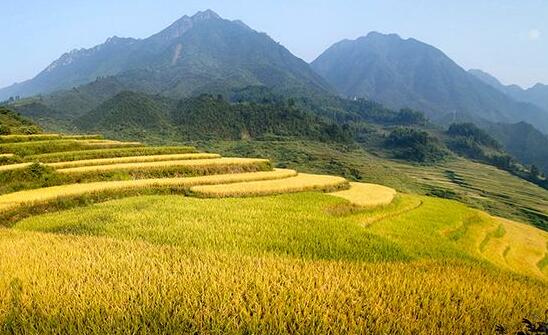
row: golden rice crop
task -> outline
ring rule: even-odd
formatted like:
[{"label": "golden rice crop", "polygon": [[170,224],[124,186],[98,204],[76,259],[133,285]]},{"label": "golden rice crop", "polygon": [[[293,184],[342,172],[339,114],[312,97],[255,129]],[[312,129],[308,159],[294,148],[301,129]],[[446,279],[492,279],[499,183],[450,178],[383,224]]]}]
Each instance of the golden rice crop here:
[{"label": "golden rice crop", "polygon": [[34,163],[18,163],[18,164],[0,165],[0,172],[15,170],[19,169],[23,169],[33,164]]},{"label": "golden rice crop", "polygon": [[272,171],[267,171],[204,176],[197,177],[177,178],[164,178],[133,180],[102,182],[64,185],[38,189],[17,192],[3,195],[0,196],[0,212],[14,209],[21,206],[38,204],[58,199],[74,197],[92,193],[108,192],[126,190],[160,188],[177,187],[188,188],[195,185],[202,185],[262,180],[287,178],[297,175],[294,170],[277,169]]},{"label": "golden rice crop", "polygon": [[191,188],[191,192],[199,196],[210,197],[229,197],[252,196],[310,191],[331,191],[343,188],[348,186],[348,182],[344,178],[324,175],[303,174],[299,173],[298,175],[290,178],[279,180],[273,180],[237,183],[225,185],[196,186]]},{"label": "golden rice crop", "polygon": [[385,186],[374,184],[358,183],[352,182],[349,189],[331,193],[330,194],[347,200],[353,204],[362,207],[372,207],[386,205],[390,204],[393,200],[397,192],[393,189]]},{"label": "golden rice crop", "polygon": [[324,208],[345,202],[341,199],[313,192],[272,197],[236,199],[195,199],[177,196],[138,197],[31,218],[11,230],[0,229],[0,324],[5,332],[66,333],[76,332],[118,334],[126,333],[225,334],[491,334],[500,323],[511,333],[517,332],[523,317],[538,321],[545,320],[547,287],[546,282],[510,273],[480,261],[439,231],[456,225],[473,211],[458,203],[440,199],[403,195],[390,205],[370,211],[397,211],[396,202],[409,198],[424,200],[424,205],[414,210],[366,227],[358,225],[367,210],[340,217],[330,216]]},{"label": "golden rice crop", "polygon": [[142,146],[144,145],[140,142],[126,142],[113,140],[93,139],[89,139],[91,140],[86,139],[80,140],[79,139],[76,141],[80,141],[84,144],[91,145],[89,146],[106,147],[116,147],[123,146],[121,147],[130,146],[128,147],[135,146]]},{"label": "golden rice crop", "polygon": [[481,222],[468,220],[463,221],[463,225],[454,230],[449,232],[449,236],[454,236],[459,243],[465,246],[472,252],[503,268],[506,268],[519,273],[548,279],[548,267],[542,266],[541,262],[548,254],[548,232],[536,228],[532,226],[501,218],[491,217],[483,213],[478,213],[484,218]]},{"label": "golden rice crop", "polygon": [[138,162],[150,162],[163,161],[182,160],[205,159],[218,158],[222,157],[218,154],[204,153],[187,153],[183,154],[154,155],[144,156],[134,156],[111,158],[81,160],[65,162],[51,163],[45,164],[56,169],[62,169],[79,167],[90,166],[105,165]]},{"label": "golden rice crop", "polygon": [[24,158],[29,161],[39,161],[45,163],[50,163],[71,161],[80,160],[111,158],[133,156],[174,154],[195,153],[196,149],[190,146],[167,146],[165,147],[131,147],[127,148],[99,149],[71,151],[57,152],[33,155],[30,155]]},{"label": "golden rice crop", "polygon": [[97,173],[115,171],[124,171],[169,168],[183,167],[196,168],[203,168],[221,166],[238,166],[255,165],[261,163],[269,163],[269,161],[264,159],[240,158],[216,158],[214,159],[179,160],[171,161],[145,162],[133,163],[125,163],[105,165],[89,166],[78,167],[74,168],[58,169],[57,172],[67,174],[76,174]]},{"label": "golden rice crop", "polygon": [[38,141],[50,140],[65,139],[100,139],[104,138],[100,135],[64,135],[52,133],[45,134],[41,134],[19,135],[4,135],[0,136],[0,143],[8,143],[21,142]]},{"label": "golden rice crop", "polygon": [[10,153],[6,153],[4,154],[0,154],[0,158],[10,158],[15,156],[14,154]]},{"label": "golden rice crop", "polygon": [[123,142],[107,140],[91,139],[62,139],[52,140],[6,143],[0,143],[0,153],[13,153],[22,156],[64,151],[86,150],[101,148],[118,148],[143,146],[143,144],[136,142]]}]

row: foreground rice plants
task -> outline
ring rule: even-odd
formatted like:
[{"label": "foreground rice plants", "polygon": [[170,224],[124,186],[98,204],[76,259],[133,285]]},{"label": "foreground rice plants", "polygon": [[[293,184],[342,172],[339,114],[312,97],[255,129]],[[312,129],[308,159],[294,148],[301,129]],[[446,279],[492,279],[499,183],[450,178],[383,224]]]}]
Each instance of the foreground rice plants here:
[{"label": "foreground rice plants", "polygon": [[219,185],[197,186],[191,188],[191,192],[196,195],[202,197],[232,197],[253,196],[312,191],[319,191],[328,192],[348,187],[348,183],[345,178],[321,175],[303,174],[301,173],[296,176],[286,179],[236,183],[228,185]]},{"label": "foreground rice plants", "polygon": [[493,333],[496,325],[501,324],[511,331],[517,329],[523,317],[541,320],[547,307],[547,282],[507,272],[480,258],[442,232],[460,227],[462,218],[474,216],[476,212],[454,202],[420,197],[423,206],[365,227],[360,223],[370,216],[397,212],[416,200],[415,196],[403,196],[382,209],[360,211],[350,215],[332,216],[325,209],[346,205],[345,200],[316,192],[267,197],[232,199],[196,199],[177,196],[154,196],[123,199],[90,207],[30,218],[17,224],[13,230],[0,230],[0,297],[0,321],[4,330],[32,330],[42,333],[228,333],[329,333],[352,334],[375,333]]}]

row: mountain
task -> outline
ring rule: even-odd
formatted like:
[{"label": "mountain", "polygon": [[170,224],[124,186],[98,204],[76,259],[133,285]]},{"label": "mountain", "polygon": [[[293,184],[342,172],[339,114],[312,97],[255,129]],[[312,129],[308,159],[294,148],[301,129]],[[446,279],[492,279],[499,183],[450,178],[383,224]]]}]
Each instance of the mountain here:
[{"label": "mountain", "polygon": [[331,90],[330,86],[302,60],[294,56],[285,48],[273,40],[267,35],[253,30],[240,21],[231,21],[223,19],[211,10],[196,13],[193,17],[184,16],[162,31],[145,39],[122,38],[116,37],[109,38],[106,42],[90,49],[74,50],[65,54],[32,79],[0,90],[0,100],[13,96],[27,96],[50,93],[54,91],[70,89],[102,78],[115,76],[117,80],[127,87],[149,93],[158,93],[173,97],[184,97],[206,92],[218,91],[222,93],[235,88],[240,88],[252,85],[263,85],[281,92],[319,92],[324,93]]},{"label": "mountain", "polygon": [[350,97],[363,97],[377,101],[393,108],[399,108],[407,106],[424,111],[433,121],[446,122],[456,118],[513,123],[525,120],[548,133],[548,114],[536,106],[515,101],[498,90],[485,83],[463,69],[438,49],[414,39],[403,39],[395,34],[386,35],[374,32],[354,40],[344,40],[335,44],[318,57],[312,64],[312,68],[325,79],[343,95]]},{"label": "mountain", "polygon": [[518,101],[529,103],[533,104],[543,109],[548,113],[548,85],[538,83],[534,86],[528,89],[524,89],[517,85],[504,85],[495,77],[490,74],[478,69],[472,69],[468,71],[481,80]]}]

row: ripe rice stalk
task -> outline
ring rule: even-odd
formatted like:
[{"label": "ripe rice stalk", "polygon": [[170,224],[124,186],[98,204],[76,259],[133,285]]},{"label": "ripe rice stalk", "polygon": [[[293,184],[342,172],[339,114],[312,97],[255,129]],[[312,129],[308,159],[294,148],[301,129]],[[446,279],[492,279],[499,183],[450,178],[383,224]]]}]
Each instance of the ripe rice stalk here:
[{"label": "ripe rice stalk", "polygon": [[390,204],[398,193],[393,189],[382,185],[361,183],[352,182],[349,189],[341,191],[330,193],[331,195],[342,198],[359,207],[369,207],[384,206]]},{"label": "ripe rice stalk", "polygon": [[235,183],[228,185],[220,185],[196,186],[191,188],[191,192],[196,195],[202,197],[234,197],[257,196],[276,194],[312,191],[318,191],[329,192],[342,189],[348,187],[348,182],[345,178],[324,175],[302,174],[298,174],[297,176],[281,180],[273,180],[239,183]]}]

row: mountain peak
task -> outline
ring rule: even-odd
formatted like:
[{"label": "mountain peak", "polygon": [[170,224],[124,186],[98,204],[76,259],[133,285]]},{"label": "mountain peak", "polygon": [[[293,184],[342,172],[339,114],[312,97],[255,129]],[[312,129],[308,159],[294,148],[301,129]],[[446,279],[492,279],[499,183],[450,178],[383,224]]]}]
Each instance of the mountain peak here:
[{"label": "mountain peak", "polygon": [[212,10],[208,9],[207,10],[198,12],[191,17],[185,15],[176,21],[168,27],[159,33],[152,35],[153,39],[165,40],[169,40],[177,38],[183,35],[189,30],[196,24],[207,21],[212,20],[218,20],[222,19],[219,15]]},{"label": "mountain peak", "polygon": [[377,38],[388,39],[396,39],[401,40],[401,37],[397,34],[394,33],[386,34],[375,31],[372,31],[368,33],[364,38],[369,39]]},{"label": "mountain peak", "polygon": [[214,19],[221,19],[221,18],[217,13],[210,9],[206,9],[208,10],[198,12],[191,17],[192,20],[196,22],[197,21],[202,21]]}]

